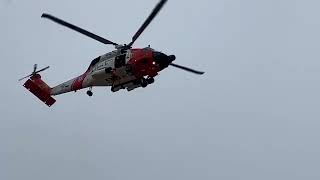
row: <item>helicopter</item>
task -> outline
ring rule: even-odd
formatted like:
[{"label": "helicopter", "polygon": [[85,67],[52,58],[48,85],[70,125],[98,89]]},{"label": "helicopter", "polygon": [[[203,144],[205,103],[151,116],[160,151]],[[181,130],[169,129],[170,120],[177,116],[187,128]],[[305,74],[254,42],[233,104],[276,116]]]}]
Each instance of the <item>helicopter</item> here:
[{"label": "helicopter", "polygon": [[52,21],[60,25],[64,26],[104,44],[114,46],[115,50],[100,56],[92,60],[87,70],[83,74],[68,81],[62,83],[52,88],[43,81],[39,73],[48,69],[49,66],[39,70],[37,70],[37,64],[34,65],[33,70],[31,74],[18,80],[20,81],[28,78],[28,80],[22,85],[37,97],[49,107],[53,105],[56,101],[52,96],[56,96],[62,94],[70,92],[75,92],[81,89],[88,88],[87,95],[93,96],[92,87],[97,86],[110,86],[113,93],[123,89],[130,91],[140,87],[144,88],[154,83],[155,81],[154,77],[158,75],[160,71],[165,69],[170,66],[174,67],[193,73],[200,75],[204,74],[204,72],[199,71],[173,63],[176,59],[175,55],[167,55],[159,51],[154,50],[150,46],[143,48],[133,48],[132,46],[156,16],[166,3],[168,0],[160,0],[151,13],[147,18],[142,25],[134,35],[131,42],[127,44],[119,44],[106,39],[56,17],[46,13],[43,13],[41,17]]}]

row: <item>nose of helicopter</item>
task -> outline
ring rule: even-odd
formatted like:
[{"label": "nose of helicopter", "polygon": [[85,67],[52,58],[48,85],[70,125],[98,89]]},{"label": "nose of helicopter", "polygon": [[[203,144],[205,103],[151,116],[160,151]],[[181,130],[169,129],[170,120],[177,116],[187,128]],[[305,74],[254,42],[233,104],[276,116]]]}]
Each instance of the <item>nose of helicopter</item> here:
[{"label": "nose of helicopter", "polygon": [[169,56],[163,53],[155,51],[153,54],[154,60],[160,67],[162,69],[163,69],[167,67],[176,59],[175,55],[169,55]]}]

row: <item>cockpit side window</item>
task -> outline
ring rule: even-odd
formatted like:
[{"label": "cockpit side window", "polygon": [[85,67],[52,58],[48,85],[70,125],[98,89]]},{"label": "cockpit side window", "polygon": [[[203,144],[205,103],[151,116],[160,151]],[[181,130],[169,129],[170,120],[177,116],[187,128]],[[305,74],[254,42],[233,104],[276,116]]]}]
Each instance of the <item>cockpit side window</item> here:
[{"label": "cockpit side window", "polygon": [[147,65],[148,63],[148,59],[144,58],[143,58],[141,62],[143,65]]}]

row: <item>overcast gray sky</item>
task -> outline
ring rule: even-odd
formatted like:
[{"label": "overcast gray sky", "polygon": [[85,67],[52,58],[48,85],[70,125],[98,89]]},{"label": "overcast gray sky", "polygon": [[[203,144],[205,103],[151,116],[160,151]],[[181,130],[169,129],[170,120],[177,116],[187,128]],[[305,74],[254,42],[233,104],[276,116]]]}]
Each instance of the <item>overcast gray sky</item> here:
[{"label": "overcast gray sky", "polygon": [[109,88],[94,88],[94,95],[91,99],[85,94],[85,90],[56,97],[57,103],[49,109],[23,88],[17,79],[31,72],[34,62],[43,67],[49,64],[52,68],[42,74],[47,83],[52,86],[83,73],[93,58],[112,50],[113,46],[106,46],[58,25],[40,18],[42,12],[48,12],[116,42],[127,43],[158,1],[154,0],[123,1],[75,0],[64,1],[32,0],[26,1],[2,0],[0,4],[0,77],[2,86],[0,92],[0,180],[89,180],[113,179],[161,180],[165,179],[202,180],[218,179],[222,180],[319,179],[320,155],[320,111],[320,84],[320,34],[320,2],[315,0],[209,0],[185,1],[169,0],[164,9],[136,43],[135,47],[144,47],[150,44],[153,48],[177,56],[177,63],[206,71],[205,76],[198,76],[172,68],[163,71],[156,79],[156,83],[145,89],[141,88],[129,93],[125,91],[112,94]]}]

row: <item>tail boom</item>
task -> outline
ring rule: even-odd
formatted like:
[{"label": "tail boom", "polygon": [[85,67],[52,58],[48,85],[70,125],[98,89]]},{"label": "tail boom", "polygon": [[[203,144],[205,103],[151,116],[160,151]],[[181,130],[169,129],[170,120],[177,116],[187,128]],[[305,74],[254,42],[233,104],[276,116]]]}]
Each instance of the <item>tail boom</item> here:
[{"label": "tail boom", "polygon": [[88,72],[85,73],[75,78],[58,85],[52,88],[51,89],[51,95],[55,96],[58,95],[70,92],[79,90],[85,88],[89,87],[90,85],[91,79],[88,75]]}]

